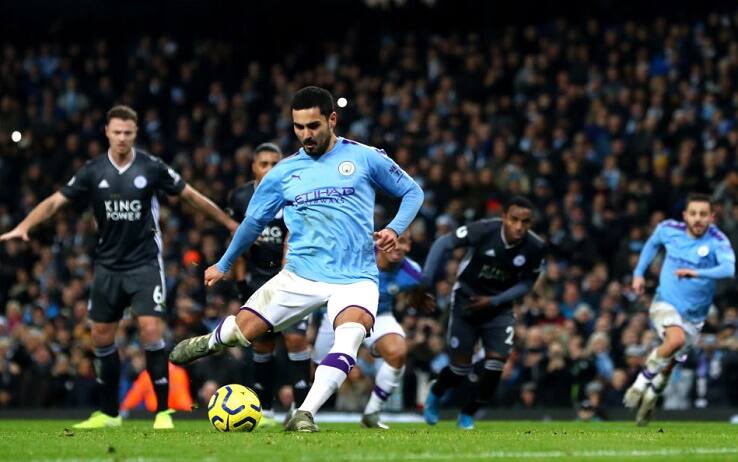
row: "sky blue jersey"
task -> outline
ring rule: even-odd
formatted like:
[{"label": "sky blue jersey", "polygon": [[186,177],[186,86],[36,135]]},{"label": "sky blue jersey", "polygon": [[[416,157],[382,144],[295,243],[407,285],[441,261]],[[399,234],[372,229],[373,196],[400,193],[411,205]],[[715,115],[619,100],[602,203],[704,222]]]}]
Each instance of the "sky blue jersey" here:
[{"label": "sky blue jersey", "polygon": [[[659,286],[656,294],[658,298],[674,306],[685,319],[694,323],[703,323],[712,302],[715,290],[715,280],[733,277],[735,272],[735,254],[727,237],[714,225],[710,225],[705,233],[699,238],[690,237],[685,223],[674,220],[667,220],[659,224],[644,246],[634,273],[635,276],[643,276],[646,270],[657,253],[660,246],[664,246],[666,253],[660,276]],[[695,269],[699,273],[697,278],[678,278],[673,272],[683,268]]]},{"label": "sky blue jersey", "polygon": [[394,304],[394,299],[397,294],[410,290],[416,287],[421,283],[422,277],[422,269],[416,262],[406,257],[400,264],[390,271],[379,271],[379,299],[377,315],[388,313],[392,313]]},{"label": "sky blue jersey", "polygon": [[311,157],[302,148],[295,154],[279,162],[262,180],[255,191],[244,218],[225,253],[216,265],[219,271],[227,272],[235,261],[254,241],[266,225],[280,209],[284,207],[284,219],[289,232],[286,269],[306,279],[322,282],[345,284],[367,279],[378,282],[378,271],[375,260],[373,235],[374,225],[375,186],[402,200],[397,214],[387,227],[399,234],[405,231],[415,217],[423,201],[423,192],[414,180],[381,150],[339,137],[333,148],[319,157]]}]

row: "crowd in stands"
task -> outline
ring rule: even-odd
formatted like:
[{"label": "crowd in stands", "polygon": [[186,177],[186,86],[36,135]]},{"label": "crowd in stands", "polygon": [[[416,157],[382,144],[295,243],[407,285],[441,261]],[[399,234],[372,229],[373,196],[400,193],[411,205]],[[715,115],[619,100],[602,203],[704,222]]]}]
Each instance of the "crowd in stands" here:
[{"label": "crowd in stands", "polygon": [[[271,62],[248,60],[225,41],[150,35],[121,50],[102,37],[83,42],[57,40],[21,47],[6,42],[0,50],[0,233],[11,229],[41,200],[61,187],[87,159],[106,154],[104,114],[116,102],[130,105],[140,113],[138,145],[167,162],[197,189],[224,207],[228,191],[250,179],[253,147],[265,141],[275,142],[288,154],[297,150],[289,109],[290,98],[300,87],[318,84],[349,100],[338,112],[337,134],[384,149],[424,188],[425,202],[411,229],[414,243],[410,256],[422,264],[434,239],[472,220],[499,215],[505,198],[526,194],[537,206],[535,230],[549,243],[546,270],[532,293],[516,304],[515,350],[505,368],[496,406],[524,408],[590,406],[602,417],[617,406],[658,338],[648,325],[647,310],[657,281],[659,261],[649,270],[647,296],[637,297],[630,289],[631,273],[646,239],[659,221],[679,217],[688,191],[710,192],[715,198],[716,224],[738,247],[738,13],[731,16],[714,14],[684,22],[663,19],[609,23],[593,19],[577,26],[559,18],[544,24],[459,34],[401,32],[367,37],[350,32],[322,44],[316,60],[303,60],[298,51],[280,50]],[[91,212],[63,211],[33,233],[31,242],[13,241],[0,246],[0,407],[94,407],[95,385],[87,310],[88,288],[92,280],[95,225]],[[166,270],[168,344],[212,329],[222,317],[240,307],[230,282],[205,291],[202,271],[220,258],[228,233],[207,219],[184,212],[176,199],[164,199],[161,216]],[[676,409],[738,404],[738,294],[734,280],[721,283],[698,345],[675,373],[664,406]],[[454,254],[435,290],[442,315],[424,318],[400,297],[396,313],[406,330],[409,349],[408,371],[395,409],[415,409],[430,379],[445,366],[445,315],[460,254]],[[234,349],[189,367],[193,398],[202,402],[218,384],[250,381],[250,350]],[[371,389],[372,358],[365,355],[336,399],[336,409],[359,410]],[[144,355],[131,319],[122,321],[117,339],[123,359],[124,391],[143,369]],[[381,195],[374,219],[380,224],[395,212],[395,201]],[[289,404],[290,389],[282,388],[278,399]],[[23,135],[18,143],[10,139],[16,129]]]}]

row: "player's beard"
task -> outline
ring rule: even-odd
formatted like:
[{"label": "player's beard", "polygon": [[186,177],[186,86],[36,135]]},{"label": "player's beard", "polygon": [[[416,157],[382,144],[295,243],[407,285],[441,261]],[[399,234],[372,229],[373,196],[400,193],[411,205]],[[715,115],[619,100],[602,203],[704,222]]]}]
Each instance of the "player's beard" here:
[{"label": "player's beard", "polygon": [[326,152],[331,140],[330,131],[325,136],[323,143],[319,143],[319,139],[315,138],[311,140],[315,142],[315,146],[313,151],[309,151],[305,142],[303,142],[303,147],[308,154],[312,156],[321,156]]},{"label": "player's beard", "polygon": [[702,225],[700,230],[696,229],[695,225],[688,224],[688,227],[689,233],[698,238],[703,236],[705,233],[708,227],[708,225]]}]

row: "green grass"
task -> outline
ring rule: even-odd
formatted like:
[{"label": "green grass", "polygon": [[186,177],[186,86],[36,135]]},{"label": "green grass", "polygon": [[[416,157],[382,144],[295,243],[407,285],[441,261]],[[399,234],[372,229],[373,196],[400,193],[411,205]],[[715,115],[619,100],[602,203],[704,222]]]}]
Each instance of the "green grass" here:
[{"label": "green grass", "polygon": [[738,427],[720,423],[657,422],[644,430],[631,423],[524,422],[478,422],[476,431],[463,432],[456,429],[452,422],[443,422],[434,428],[419,424],[394,424],[389,432],[362,430],[355,424],[323,424],[318,434],[298,434],[258,430],[252,433],[216,433],[207,421],[179,420],[174,431],[153,432],[150,421],[128,420],[121,429],[97,431],[68,430],[74,422],[62,420],[0,420],[0,460],[38,461],[49,460],[141,461],[146,460],[269,462],[314,461],[338,462],[347,460],[374,461],[396,461],[559,460],[701,460],[738,460]]}]

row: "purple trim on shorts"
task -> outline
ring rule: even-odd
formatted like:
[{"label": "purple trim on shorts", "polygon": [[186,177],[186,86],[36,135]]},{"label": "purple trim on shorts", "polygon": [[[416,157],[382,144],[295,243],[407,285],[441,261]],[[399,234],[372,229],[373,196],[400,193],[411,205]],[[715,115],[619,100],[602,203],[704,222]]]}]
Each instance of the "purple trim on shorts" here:
[{"label": "purple trim on shorts", "polygon": [[378,386],[374,386],[373,392],[377,397],[383,401],[385,401],[390,397],[390,393],[387,392]]},{"label": "purple trim on shorts", "polygon": [[652,373],[645,368],[643,368],[642,371],[642,373],[646,379],[650,380],[649,381],[654,379],[655,378],[657,374],[656,373]]},{"label": "purple trim on shorts", "polygon": [[260,319],[266,323],[268,327],[268,331],[272,331],[274,330],[274,326],[262,315],[255,310],[249,307],[245,306],[244,306],[240,308],[239,312],[243,310],[245,310],[253,313],[259,317]]},{"label": "purple trim on shorts", "polygon": [[356,363],[354,358],[347,354],[333,352],[335,353],[328,353],[325,358],[321,361],[320,366],[324,366],[333,367],[340,370],[348,375]]},{"label": "purple trim on shorts", "polygon": [[[365,311],[371,316],[372,320],[372,325],[374,325],[375,321],[375,317],[371,312],[371,311],[364,307],[359,305],[350,305],[345,307],[338,312],[334,318],[334,331],[335,329],[335,319],[337,319],[342,312],[349,308],[356,307],[361,309]],[[369,336],[367,332],[367,337]]]}]

